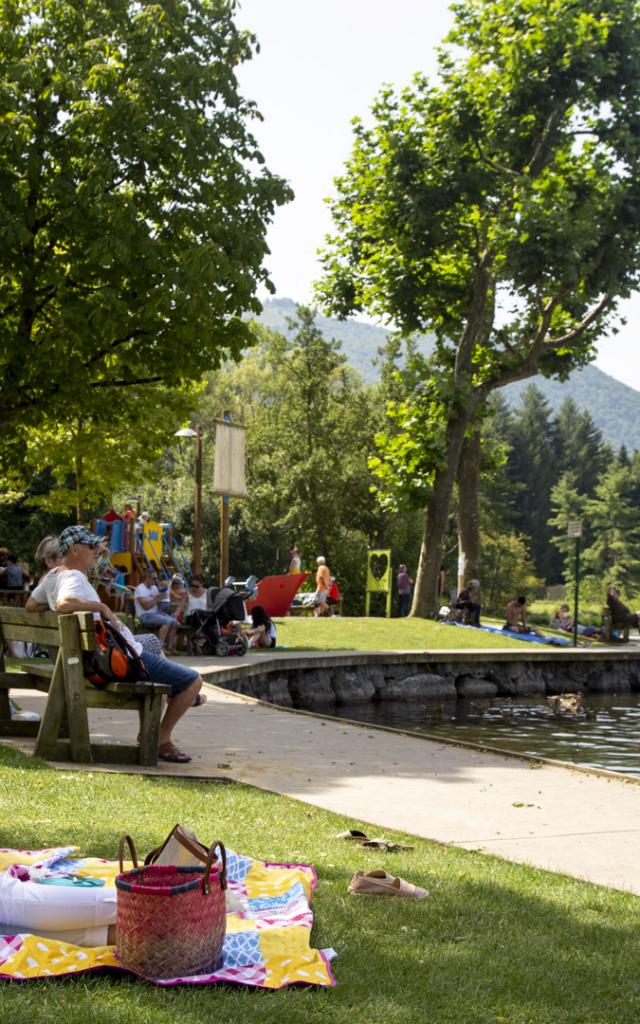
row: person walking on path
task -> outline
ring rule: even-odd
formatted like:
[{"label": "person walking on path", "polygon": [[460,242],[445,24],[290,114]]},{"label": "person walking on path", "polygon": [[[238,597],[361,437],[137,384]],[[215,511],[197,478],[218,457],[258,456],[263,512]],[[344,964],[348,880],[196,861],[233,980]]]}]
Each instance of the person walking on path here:
[{"label": "person walking on path", "polygon": [[397,575],[396,586],[397,584],[397,605],[399,617],[405,617],[409,614],[410,606],[411,587],[413,586],[414,580],[409,576],[406,564],[400,564]]},{"label": "person walking on path", "polygon": [[99,539],[85,527],[80,525],[65,528],[59,537],[58,544],[62,562],[43,577],[28,599],[26,609],[35,612],[50,609],[64,614],[83,611],[94,613],[94,618],[103,618],[119,631],[147,668],[151,681],[171,685],[172,693],[160,726],[158,755],[160,760],[186,764],[192,757],[178,750],[172,740],[173,729],[184,714],[195,702],[203,683],[201,676],[195,670],[168,660],[163,656],[145,650],[137,639],[106,604],[102,602],[87,577],[96,564]]},{"label": "person walking on path", "polygon": [[317,565],[314,616],[319,617],[323,615],[327,612],[327,600],[331,584],[331,573],[324,556],[319,556],[316,560]]}]

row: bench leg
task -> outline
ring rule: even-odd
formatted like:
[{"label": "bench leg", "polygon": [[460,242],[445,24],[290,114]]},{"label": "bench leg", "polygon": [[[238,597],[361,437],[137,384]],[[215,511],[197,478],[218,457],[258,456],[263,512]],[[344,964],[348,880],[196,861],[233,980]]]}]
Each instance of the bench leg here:
[{"label": "bench leg", "polygon": [[8,690],[2,689],[0,692],[0,720],[7,721],[11,721],[11,711]]},{"label": "bench leg", "polygon": [[160,724],[163,705],[163,696],[152,691],[144,696],[139,710],[140,724],[139,759],[139,763],[144,766],[157,766]]},{"label": "bench leg", "polygon": [[64,615],[60,617],[61,652],[67,715],[69,727],[71,758],[74,762],[92,763],[92,757],[87,708],[85,697],[85,684],[78,621],[76,615]]},{"label": "bench leg", "polygon": [[33,755],[46,759],[52,757],[56,749],[57,741],[66,718],[66,701],[64,685],[62,661],[61,649],[57,655],[53,674],[49,688],[47,700],[40,724]]}]

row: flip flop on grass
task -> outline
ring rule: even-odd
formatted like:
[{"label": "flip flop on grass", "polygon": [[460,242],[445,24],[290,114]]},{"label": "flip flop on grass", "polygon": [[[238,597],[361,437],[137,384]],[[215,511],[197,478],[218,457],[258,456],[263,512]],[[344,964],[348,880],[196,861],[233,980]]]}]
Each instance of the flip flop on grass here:
[{"label": "flip flop on grass", "polygon": [[383,838],[364,839],[358,844],[362,847],[374,849],[380,849],[386,852],[404,851],[413,850],[413,846],[394,842]]}]

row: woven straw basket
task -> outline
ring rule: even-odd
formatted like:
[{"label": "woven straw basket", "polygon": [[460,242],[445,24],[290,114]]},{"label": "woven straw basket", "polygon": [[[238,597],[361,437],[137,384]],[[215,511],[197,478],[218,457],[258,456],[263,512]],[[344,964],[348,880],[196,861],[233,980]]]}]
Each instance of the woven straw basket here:
[{"label": "woven straw basket", "polygon": [[[129,836],[123,835],[120,841],[120,875],[115,879],[118,892],[117,909],[117,956],[121,965],[147,978],[168,979],[212,972],[219,964],[225,933],[226,850],[220,841],[210,847],[205,865],[184,867],[151,865],[139,867],[134,844]],[[129,846],[135,869],[123,872],[123,858],[125,843]],[[216,848],[220,851],[222,867],[213,866]]]}]

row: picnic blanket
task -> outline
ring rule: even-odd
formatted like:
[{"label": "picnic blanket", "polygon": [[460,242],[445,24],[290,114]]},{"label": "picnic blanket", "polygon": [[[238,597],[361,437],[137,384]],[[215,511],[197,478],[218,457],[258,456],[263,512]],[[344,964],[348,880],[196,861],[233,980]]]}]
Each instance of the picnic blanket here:
[{"label": "picnic blanket", "polygon": [[[242,908],[242,912],[228,913],[221,965],[214,973],[153,982],[160,985],[197,984],[228,982],[269,989],[278,989],[295,984],[330,986],[335,984],[329,964],[333,950],[321,951],[310,947],[310,935],[313,919],[310,902],[317,880],[315,869],[308,865],[264,862],[227,850],[227,871],[229,888]],[[74,974],[107,969],[124,971],[118,961],[115,946],[82,947],[30,934],[4,934],[0,924],[0,978],[21,980]],[[31,851],[0,849],[0,872],[16,864],[32,868],[45,868],[49,875],[75,874],[104,880],[105,885],[114,887],[119,868],[117,862],[96,858],[77,858],[78,847],[60,847]]]},{"label": "picnic blanket", "polygon": [[478,627],[456,622],[444,621],[444,625],[449,625],[467,629],[479,629],[486,632],[528,642],[557,646],[568,646],[572,643],[568,638],[557,636],[549,636],[539,637],[532,633],[527,634],[514,632],[497,626],[489,625],[480,626]]}]

